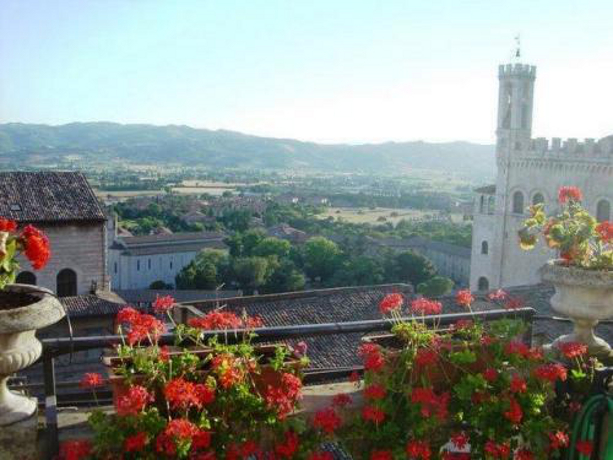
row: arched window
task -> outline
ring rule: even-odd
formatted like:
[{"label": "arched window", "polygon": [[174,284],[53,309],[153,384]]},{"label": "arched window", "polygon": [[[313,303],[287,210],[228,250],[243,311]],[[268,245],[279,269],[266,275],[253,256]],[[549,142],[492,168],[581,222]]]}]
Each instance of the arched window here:
[{"label": "arched window", "polygon": [[481,244],[481,254],[488,254],[488,243],[487,241],[483,241]]},{"label": "arched window", "polygon": [[57,293],[58,297],[77,296],[77,274],[72,270],[67,268],[60,271],[57,276]]},{"label": "arched window", "polygon": [[485,198],[482,194],[480,197],[480,205],[479,210],[480,208],[480,213],[485,213]]},{"label": "arched window", "polygon": [[596,216],[599,222],[607,221],[611,220],[611,208],[610,203],[607,199],[602,199],[597,203]]},{"label": "arched window", "polygon": [[485,291],[489,290],[489,282],[487,278],[485,277],[480,277],[478,280],[478,290],[481,291]]},{"label": "arched window", "polygon": [[545,202],[544,196],[542,193],[538,192],[533,196],[532,200],[532,204],[534,205]]},{"label": "arched window", "polygon": [[19,273],[16,278],[16,283],[23,284],[32,285],[36,285],[36,277],[34,273],[28,271],[24,271],[20,273]]},{"label": "arched window", "polygon": [[521,191],[517,191],[513,194],[512,207],[512,212],[516,214],[523,214],[524,210],[524,196],[522,192]]},{"label": "arched window", "polygon": [[494,213],[495,205],[495,196],[490,196],[488,199],[488,208],[487,213],[491,215],[495,214]]}]

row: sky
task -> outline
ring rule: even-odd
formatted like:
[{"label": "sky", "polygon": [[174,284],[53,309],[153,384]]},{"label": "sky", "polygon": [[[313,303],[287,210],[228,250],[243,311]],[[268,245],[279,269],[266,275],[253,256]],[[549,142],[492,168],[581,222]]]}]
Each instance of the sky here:
[{"label": "sky", "polygon": [[516,34],[521,34],[523,61],[537,66],[533,136],[538,137],[603,137],[613,133],[613,0],[484,0],[401,0],[216,0],[0,0],[0,123],[15,122],[58,124],[93,121],[110,121],[124,123],[183,124],[199,128],[226,129],[259,135],[330,143],[345,142],[353,143],[421,140],[437,142],[460,140],[484,143],[494,142],[497,95],[497,66],[510,60]]}]

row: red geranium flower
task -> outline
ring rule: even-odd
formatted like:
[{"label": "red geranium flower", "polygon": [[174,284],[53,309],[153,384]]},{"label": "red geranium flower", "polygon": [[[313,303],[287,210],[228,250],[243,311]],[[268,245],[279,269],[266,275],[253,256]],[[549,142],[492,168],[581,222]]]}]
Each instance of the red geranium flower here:
[{"label": "red geranium flower", "polygon": [[35,270],[41,270],[47,263],[51,254],[49,241],[46,235],[35,227],[31,225],[27,225],[24,229],[20,238],[21,241],[25,249],[24,253],[32,265]]},{"label": "red geranium flower", "polygon": [[384,366],[385,362],[378,345],[370,343],[365,343],[359,348],[359,353],[363,360],[365,369],[372,371],[378,371]]},{"label": "red geranium flower", "polygon": [[567,377],[567,371],[565,367],[557,363],[548,363],[540,366],[535,370],[535,374],[538,378],[554,383],[558,380],[565,381]]},{"label": "red geranium flower", "polygon": [[352,403],[352,398],[347,394],[341,393],[336,395],[335,395],[332,402],[333,405],[340,408],[344,408]]},{"label": "red geranium flower", "polygon": [[17,228],[17,223],[14,221],[9,219],[1,218],[0,216],[0,232],[14,232]]},{"label": "red geranium flower", "polygon": [[392,293],[394,294],[389,294],[385,296],[379,304],[379,308],[382,314],[387,314],[393,311],[400,309],[403,304],[404,300],[402,294],[398,293]]},{"label": "red geranium flower", "polygon": [[437,352],[431,349],[425,348],[420,348],[417,352],[415,356],[415,363],[420,366],[429,366],[433,365],[437,362],[438,358]]},{"label": "red geranium flower", "polygon": [[125,439],[124,447],[127,452],[139,452],[144,448],[147,443],[148,439],[146,432],[140,432],[135,435],[129,437]]},{"label": "red geranium flower", "polygon": [[200,430],[192,436],[192,448],[196,450],[201,449],[205,449],[209,447],[211,443],[211,433],[203,430]]},{"label": "red geranium flower", "polygon": [[550,444],[550,448],[553,450],[557,450],[564,447],[568,446],[569,442],[569,438],[567,434],[561,431],[557,431],[557,432],[549,434]]},{"label": "red geranium flower", "polygon": [[449,393],[447,392],[438,395],[430,388],[413,388],[411,395],[411,402],[415,404],[420,404],[421,408],[421,414],[425,417],[436,416],[439,420],[444,421],[447,416],[447,408],[450,397]]},{"label": "red geranium flower", "polygon": [[566,358],[570,359],[574,358],[579,357],[587,353],[588,349],[587,345],[577,342],[564,342],[557,345],[557,346],[560,351]]},{"label": "red geranium flower", "polygon": [[573,201],[578,202],[582,200],[582,194],[581,190],[577,187],[573,186],[564,186],[559,189],[558,194],[558,200],[560,204],[563,204],[570,200]]},{"label": "red geranium flower", "polygon": [[283,373],[280,386],[275,386],[269,385],[265,394],[265,398],[268,408],[277,412],[277,416],[281,419],[283,419],[293,411],[297,401],[301,398],[302,383],[300,379],[291,373]]},{"label": "red geranium flower", "polygon": [[341,419],[332,408],[328,408],[316,412],[313,422],[313,425],[323,431],[327,434],[331,434],[339,428],[341,424]]},{"label": "red geranium flower", "polygon": [[192,318],[187,323],[192,327],[193,327],[205,330],[215,330],[236,329],[241,329],[244,325],[242,319],[233,312],[229,312],[217,310],[214,310],[205,315],[204,317]]},{"label": "red geranium flower", "polygon": [[93,388],[98,387],[104,385],[104,380],[102,376],[98,373],[85,373],[82,378],[80,382],[80,388]]},{"label": "red geranium flower", "polygon": [[132,325],[137,320],[140,315],[140,312],[133,308],[128,306],[121,309],[118,313],[116,317],[116,324],[123,325],[123,324]]},{"label": "red geranium flower", "polygon": [[530,450],[526,449],[521,449],[517,451],[516,452],[514,456],[514,460],[534,460],[534,455]]},{"label": "red geranium flower", "polygon": [[599,236],[603,243],[613,243],[613,223],[608,221],[604,221],[597,225],[596,230]]},{"label": "red geranium flower", "polygon": [[90,441],[86,440],[71,440],[63,442],[60,446],[60,450],[59,455],[62,460],[80,460],[84,459],[90,455],[92,451],[92,445]]},{"label": "red geranium flower", "polygon": [[593,443],[589,441],[577,441],[576,446],[577,451],[583,455],[589,457],[591,456],[593,449]]},{"label": "red geranium flower", "polygon": [[527,389],[527,385],[525,380],[520,376],[516,374],[514,374],[511,379],[510,386],[511,391],[514,393],[524,393]]},{"label": "red geranium flower", "polygon": [[117,414],[121,416],[136,415],[144,409],[149,402],[153,401],[153,396],[143,386],[135,385],[130,387],[126,395],[123,396],[118,399],[116,410]]},{"label": "red geranium flower", "polygon": [[464,307],[465,308],[470,308],[470,307],[474,301],[474,298],[471,293],[469,289],[465,289],[457,292],[455,298],[457,304]]},{"label": "red geranium flower", "polygon": [[413,313],[424,315],[431,315],[440,314],[442,310],[442,306],[441,302],[431,300],[424,298],[420,298],[412,301],[410,305],[410,308]]},{"label": "red geranium flower", "polygon": [[382,385],[376,384],[372,384],[364,389],[364,397],[368,399],[376,400],[384,398],[386,394],[386,390]]},{"label": "red geranium flower", "polygon": [[362,411],[362,418],[367,421],[371,421],[375,423],[379,423],[383,422],[385,418],[385,414],[382,410],[372,406],[365,406]]},{"label": "red geranium flower", "polygon": [[275,448],[275,453],[281,457],[288,458],[292,458],[297,451],[299,446],[299,438],[297,434],[293,431],[289,431],[285,433],[285,440],[281,443],[277,444]]},{"label": "red geranium flower", "polygon": [[184,419],[174,419],[169,422],[164,431],[164,434],[172,438],[181,440],[186,439],[190,439],[194,436],[200,432],[197,426],[188,420]]},{"label": "red geranium flower", "polygon": [[515,399],[511,398],[510,401],[510,406],[509,410],[504,413],[505,417],[514,424],[516,425],[520,423],[523,417],[523,412],[519,403]]},{"label": "red geranium flower", "polygon": [[463,432],[462,432],[454,434],[451,438],[451,441],[454,446],[458,449],[463,449],[467,445],[469,441],[469,437]]},{"label": "red geranium flower", "polygon": [[483,376],[487,381],[491,383],[495,381],[496,380],[498,376],[498,372],[497,370],[492,368],[488,368],[483,372]]},{"label": "red geranium flower", "polygon": [[406,453],[409,459],[416,459],[429,460],[431,457],[431,451],[429,446],[426,441],[414,440],[407,443],[406,449]]},{"label": "red geranium flower", "polygon": [[499,289],[495,291],[488,294],[487,298],[491,301],[499,301],[504,300],[507,298],[508,294],[507,292],[501,289]]},{"label": "red geranium flower", "polygon": [[158,314],[162,314],[167,312],[174,307],[175,303],[175,299],[169,295],[161,297],[158,295],[156,295],[156,298],[152,305],[154,311]]},{"label": "red geranium flower", "polygon": [[487,454],[493,458],[498,459],[507,459],[510,454],[510,447],[506,444],[498,444],[491,440],[488,440],[484,448],[484,450]]},{"label": "red geranium flower", "polygon": [[373,451],[370,456],[370,460],[391,460],[394,458],[393,457],[392,453],[388,450],[376,450],[378,451]]},{"label": "red geranium flower", "polygon": [[191,407],[196,407],[201,408],[202,406],[213,402],[215,398],[215,391],[203,384],[195,384],[187,381],[182,378],[176,378],[167,383],[164,388],[164,394],[172,409],[188,409]]}]

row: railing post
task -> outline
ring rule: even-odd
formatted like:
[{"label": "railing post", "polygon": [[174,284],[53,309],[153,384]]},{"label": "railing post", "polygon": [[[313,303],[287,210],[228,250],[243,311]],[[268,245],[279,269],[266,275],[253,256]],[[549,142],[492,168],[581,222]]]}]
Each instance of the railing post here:
[{"label": "railing post", "polygon": [[45,398],[46,441],[46,446],[47,452],[46,456],[47,460],[55,459],[59,452],[57,401],[54,362],[53,354],[45,353],[43,359]]}]

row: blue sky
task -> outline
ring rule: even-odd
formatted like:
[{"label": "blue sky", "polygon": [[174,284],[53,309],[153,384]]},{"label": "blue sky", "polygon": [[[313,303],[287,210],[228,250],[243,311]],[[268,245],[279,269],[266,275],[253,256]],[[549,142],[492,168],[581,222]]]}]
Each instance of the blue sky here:
[{"label": "blue sky", "polygon": [[510,59],[514,35],[521,32],[525,61],[538,65],[534,136],[601,137],[613,133],[613,0],[450,1],[288,0],[201,1],[177,0],[1,0],[0,5],[0,122],[61,123],[104,120],[126,123],[180,124],[213,129],[230,129],[255,134],[327,142],[367,142],[417,140],[437,141],[462,140],[492,143],[495,129],[497,65]]}]

